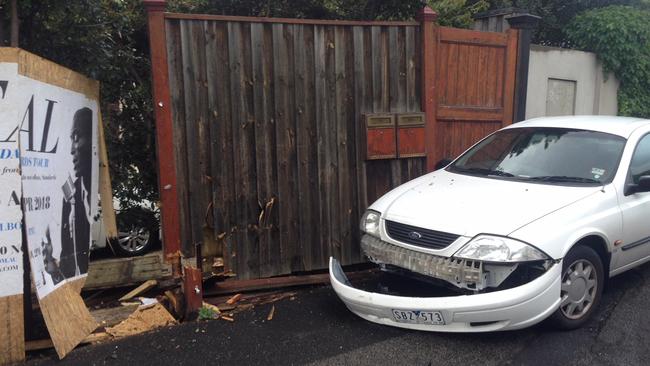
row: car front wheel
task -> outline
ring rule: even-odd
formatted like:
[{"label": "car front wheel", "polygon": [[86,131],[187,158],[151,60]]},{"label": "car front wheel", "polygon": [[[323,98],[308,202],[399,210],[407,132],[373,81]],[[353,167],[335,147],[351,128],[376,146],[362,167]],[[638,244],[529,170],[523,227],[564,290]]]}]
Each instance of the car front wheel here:
[{"label": "car front wheel", "polygon": [[578,246],[571,249],[563,261],[561,284],[561,302],[559,307],[550,319],[553,325],[561,329],[575,329],[580,327],[589,320],[599,305],[604,285],[604,273],[602,261],[597,253],[591,248],[584,246]]}]

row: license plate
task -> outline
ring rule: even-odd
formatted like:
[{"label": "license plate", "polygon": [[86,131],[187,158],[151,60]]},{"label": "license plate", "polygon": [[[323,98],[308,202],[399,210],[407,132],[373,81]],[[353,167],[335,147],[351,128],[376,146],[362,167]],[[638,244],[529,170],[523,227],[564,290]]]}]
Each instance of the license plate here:
[{"label": "license plate", "polygon": [[416,324],[443,325],[445,324],[444,319],[441,312],[435,311],[425,311],[405,310],[393,309],[392,311],[393,317],[396,322],[405,323]]}]

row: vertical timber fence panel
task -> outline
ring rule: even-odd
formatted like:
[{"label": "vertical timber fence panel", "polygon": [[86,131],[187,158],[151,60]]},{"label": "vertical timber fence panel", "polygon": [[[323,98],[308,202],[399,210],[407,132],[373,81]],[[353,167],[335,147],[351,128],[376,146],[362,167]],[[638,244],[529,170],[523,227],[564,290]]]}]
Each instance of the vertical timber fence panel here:
[{"label": "vertical timber fence panel", "polygon": [[358,220],[368,203],[395,186],[424,173],[424,157],[387,161],[365,161],[360,136],[363,131],[362,114],[377,112],[420,112],[419,22],[336,22],[268,20],[264,19],[166,14],[166,35],[175,138],[176,169],[179,179],[181,230],[184,253],[190,253],[194,245],[201,244],[207,228],[222,247],[226,265],[241,278],[252,278],[325,268],[330,254],[340,258],[345,265],[362,261],[359,245]]},{"label": "vertical timber fence panel", "polygon": [[[363,22],[257,18],[164,13],[164,31],[171,106],[181,248],[185,257],[193,257],[195,245],[216,244],[223,253],[225,270],[231,270],[242,280],[326,268],[329,256],[338,257],[344,265],[361,262],[358,221],[366,206],[393,187],[426,173],[429,160],[457,154],[470,143],[504,124],[511,123],[514,76],[510,47],[516,40],[516,31],[506,34],[467,31],[434,26],[435,15],[422,17],[422,22]],[[363,114],[420,112],[433,105],[427,115],[427,157],[374,160],[365,160]]]}]

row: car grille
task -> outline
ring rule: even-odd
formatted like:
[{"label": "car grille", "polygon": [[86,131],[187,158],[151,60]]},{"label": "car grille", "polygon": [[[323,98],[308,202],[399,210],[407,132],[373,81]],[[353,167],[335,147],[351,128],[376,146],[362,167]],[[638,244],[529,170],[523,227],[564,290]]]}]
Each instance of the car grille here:
[{"label": "car grille", "polygon": [[432,249],[443,249],[455,241],[460,236],[454,234],[431,230],[408,225],[392,221],[386,220],[386,229],[388,234],[392,239],[409,244]]}]

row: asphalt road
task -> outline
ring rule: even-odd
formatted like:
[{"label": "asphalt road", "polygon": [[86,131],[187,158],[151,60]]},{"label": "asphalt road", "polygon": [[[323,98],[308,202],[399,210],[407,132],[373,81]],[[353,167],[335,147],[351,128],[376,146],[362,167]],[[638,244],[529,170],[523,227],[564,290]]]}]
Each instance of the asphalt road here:
[{"label": "asphalt road", "polygon": [[58,362],[54,353],[32,356],[28,365],[58,364],[63,365],[198,365],[202,364],[225,365],[402,365],[641,365],[650,364],[650,318],[646,314],[650,306],[650,265],[646,265],[616,277],[609,282],[597,315],[585,328],[568,332],[554,331],[543,324],[525,330],[482,334],[453,334],[418,332],[378,325],[364,321],[349,312],[328,286],[300,291],[295,300],[283,300],[275,304],[275,314],[272,321],[266,321],[271,305],[260,306],[238,315],[234,323],[219,320],[207,322],[188,323],[109,343],[77,348],[62,361]]}]

